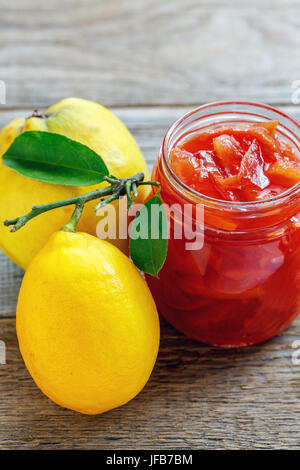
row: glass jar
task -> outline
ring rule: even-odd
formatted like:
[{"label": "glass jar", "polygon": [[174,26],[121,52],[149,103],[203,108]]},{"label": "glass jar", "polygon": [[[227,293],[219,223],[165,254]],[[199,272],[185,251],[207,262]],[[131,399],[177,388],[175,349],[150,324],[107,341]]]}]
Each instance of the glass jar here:
[{"label": "glass jar", "polygon": [[[159,310],[173,326],[190,337],[208,344],[226,347],[244,346],[265,341],[287,328],[298,314],[300,307],[300,184],[271,199],[247,203],[218,200],[203,195],[185,185],[172,170],[169,160],[171,150],[192,135],[221,124],[253,123],[258,121],[279,120],[277,133],[300,152],[300,126],[295,120],[278,110],[263,104],[247,102],[216,102],[198,108],[182,117],[170,128],[165,137],[157,160],[153,168],[152,179],[161,183],[161,197],[168,207],[174,204],[184,212],[186,205],[191,206],[190,219],[202,231],[203,245],[196,249],[187,249],[190,233],[181,229],[182,238],[178,237],[178,231],[188,221],[170,209],[170,236],[167,260],[157,279],[147,275],[147,280]],[[196,212],[197,206],[203,208],[202,217]]]}]

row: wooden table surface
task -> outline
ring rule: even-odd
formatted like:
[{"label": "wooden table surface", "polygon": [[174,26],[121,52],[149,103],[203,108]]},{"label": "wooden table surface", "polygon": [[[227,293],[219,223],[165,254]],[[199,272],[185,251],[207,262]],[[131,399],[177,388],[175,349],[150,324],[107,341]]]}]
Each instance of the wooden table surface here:
[{"label": "wooden table surface", "polygon": [[[300,78],[300,0],[238,0],[191,0],[162,2],[158,0],[54,0],[47,2],[32,0],[0,0],[0,80],[6,81],[7,105],[0,105],[0,128],[16,116],[28,115],[32,109],[45,107],[66,96],[79,96],[95,100],[107,105],[127,124],[139,143],[151,168],[163,136],[169,125],[187,110],[204,102],[220,99],[246,99],[263,101],[279,106],[300,120],[300,108],[291,103],[291,82]],[[249,449],[300,448],[300,365],[292,364],[293,342],[300,339],[300,318],[283,334],[262,345],[245,349],[221,350],[194,342],[179,334],[162,319],[161,346],[157,364],[150,380],[143,392],[133,401],[120,409],[95,417],[84,416],[59,408],[39,392],[25,368],[18,350],[15,331],[15,307],[23,272],[1,253],[0,258],[0,339],[6,343],[7,363],[0,366],[0,449]]]}]

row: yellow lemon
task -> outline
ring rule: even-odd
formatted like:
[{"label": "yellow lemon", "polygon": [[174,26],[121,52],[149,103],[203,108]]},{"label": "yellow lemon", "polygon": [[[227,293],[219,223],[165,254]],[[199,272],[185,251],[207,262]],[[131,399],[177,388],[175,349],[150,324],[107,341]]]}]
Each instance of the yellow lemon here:
[{"label": "yellow lemon", "polygon": [[[123,123],[107,109],[96,103],[86,100],[75,98],[68,98],[49,108],[43,115],[35,113],[27,119],[23,118],[15,119],[0,132],[0,157],[4,154],[19,133],[31,130],[49,131],[61,134],[88,146],[100,155],[105,161],[111,174],[117,177],[128,177],[142,171],[147,179],[148,175],[145,161],[133,137]],[[29,212],[32,206],[44,204],[79,195],[104,185],[92,186],[83,188],[52,185],[24,177],[3,165],[0,158],[0,185],[1,189],[0,202],[0,249],[15,262],[25,269],[33,257],[47,241],[50,235],[61,227],[71,215],[73,207],[60,208],[54,211],[44,214],[42,220],[33,220],[13,236],[9,232],[3,225],[3,220],[17,217]],[[79,230],[95,235],[97,223],[99,219],[94,212],[95,201],[87,204],[82,218],[79,225]],[[110,240],[126,253],[129,242],[124,240]],[[145,187],[140,187],[138,202],[143,202],[147,194]],[[114,205],[118,210],[118,202]]]},{"label": "yellow lemon", "polygon": [[48,397],[61,406],[87,414],[99,414],[124,404],[136,396],[142,389],[148,380],[156,360],[159,344],[159,321],[155,304],[145,281],[131,261],[121,251],[111,244],[85,233],[75,233],[59,231],[53,234],[44,247],[33,260],[26,273],[21,287],[17,309],[17,331],[20,349],[27,368],[38,386]]}]

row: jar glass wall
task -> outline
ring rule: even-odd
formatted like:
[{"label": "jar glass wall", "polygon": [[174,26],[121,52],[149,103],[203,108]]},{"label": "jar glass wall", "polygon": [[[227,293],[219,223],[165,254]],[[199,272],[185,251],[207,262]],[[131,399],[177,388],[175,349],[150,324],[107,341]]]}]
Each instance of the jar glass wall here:
[{"label": "jar glass wall", "polygon": [[[219,102],[202,106],[179,119],[170,129],[166,135],[152,174],[152,179],[161,183],[161,197],[169,207],[175,204],[184,210],[186,205],[192,206],[190,216],[203,234],[203,245],[197,249],[187,249],[187,243],[191,242],[182,227],[185,223],[183,218],[179,218],[174,212],[170,211],[170,237],[167,259],[158,279],[147,276],[147,280],[160,311],[173,326],[194,339],[214,345],[230,347],[248,345],[264,341],[285,329],[297,316],[300,306],[300,183],[276,197],[266,200],[246,203],[217,200],[203,195],[183,184],[172,170],[169,159],[172,149],[194,134],[221,124],[251,123],[260,121],[280,120],[276,132],[300,153],[300,125],[288,116],[273,108],[262,104],[242,102]],[[201,221],[195,210],[200,204],[203,209]],[[179,232],[183,234],[182,238],[176,237]]]}]

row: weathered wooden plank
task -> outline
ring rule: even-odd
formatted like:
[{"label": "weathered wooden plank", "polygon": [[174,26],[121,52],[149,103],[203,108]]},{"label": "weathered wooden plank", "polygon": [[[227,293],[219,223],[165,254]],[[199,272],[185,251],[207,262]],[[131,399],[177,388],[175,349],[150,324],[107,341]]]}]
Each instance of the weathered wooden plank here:
[{"label": "weathered wooden plank", "polygon": [[[142,150],[146,160],[151,168],[155,160],[164,136],[169,127],[178,119],[187,112],[191,111],[196,106],[156,106],[134,107],[115,107],[111,106],[110,108],[128,127],[133,134]],[[14,118],[27,116],[31,115],[32,111],[37,108],[41,110],[45,108],[36,104],[29,108],[20,107],[15,109],[6,108],[0,105],[0,129]],[[290,106],[278,106],[278,108],[300,121],[300,106],[292,105]]]},{"label": "weathered wooden plank", "polygon": [[300,319],[286,332],[263,345],[240,350],[219,350],[201,345],[184,337],[163,322],[161,346],[158,360],[153,374],[145,389],[135,400],[123,407],[100,416],[93,417],[83,416],[58,407],[40,393],[29,376],[22,362],[17,346],[14,319],[0,319],[0,338],[7,343],[7,365],[0,365],[0,449],[117,449],[272,449],[276,448],[299,449],[300,435],[299,419],[300,415],[300,367],[292,364],[292,342],[300,336]]},{"label": "weathered wooden plank", "polygon": [[76,0],[40,2],[33,0],[1,0],[0,33],[0,78],[7,83],[7,104],[12,105],[44,105],[70,95],[88,97],[110,105],[163,104],[183,104],[204,102],[220,99],[253,99],[275,103],[290,103],[291,81],[300,78],[299,46],[300,36],[300,6],[297,0],[280,1],[258,0],[243,2],[235,0],[202,1],[194,0],[163,2],[159,0],[125,1],[90,0],[83,2]]},{"label": "weathered wooden plank", "polygon": [[15,316],[15,312],[19,289],[23,276],[23,271],[5,256],[0,249],[0,318],[3,316]]},{"label": "weathered wooden plank", "polygon": [[[116,0],[112,3],[101,0],[56,0],[38,3],[34,0],[0,0],[0,78],[7,84],[7,107],[0,107],[0,128],[13,117],[30,113],[29,109],[51,104],[66,96],[75,95],[93,99],[108,105],[123,106],[115,108],[115,112],[131,128],[151,168],[163,136],[170,124],[188,109],[185,105],[221,99],[251,99],[274,103],[290,103],[291,81],[300,78],[299,47],[299,0],[255,0],[244,2],[237,0],[192,0],[168,2],[157,0]],[[96,449],[119,449],[278,448],[299,449],[300,435],[299,419],[300,413],[300,367],[292,364],[292,342],[300,336],[300,319],[286,332],[263,345],[242,350],[223,351],[201,345],[182,336],[163,321],[161,346],[158,363],[147,387],[136,399],[124,407],[98,417],[82,416],[59,408],[41,394],[31,380],[22,362],[17,346],[14,317],[15,308],[22,271],[0,254],[0,340],[5,341],[7,349],[7,365],[0,365],[0,449],[40,448],[45,449],[75,448]],[[127,108],[135,103],[139,106],[159,103],[160,107]],[[298,108],[292,107],[287,110],[300,119]]]}]

